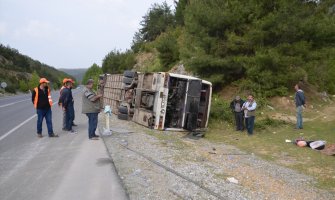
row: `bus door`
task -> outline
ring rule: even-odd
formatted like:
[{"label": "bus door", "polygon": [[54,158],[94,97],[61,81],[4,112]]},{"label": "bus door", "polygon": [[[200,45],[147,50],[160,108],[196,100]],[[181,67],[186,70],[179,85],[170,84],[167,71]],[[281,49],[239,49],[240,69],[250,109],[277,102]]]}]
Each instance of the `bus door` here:
[{"label": "bus door", "polygon": [[185,129],[190,131],[194,131],[197,127],[197,121],[199,109],[200,98],[201,94],[202,82],[201,80],[189,80],[186,103],[185,109],[184,128]]}]

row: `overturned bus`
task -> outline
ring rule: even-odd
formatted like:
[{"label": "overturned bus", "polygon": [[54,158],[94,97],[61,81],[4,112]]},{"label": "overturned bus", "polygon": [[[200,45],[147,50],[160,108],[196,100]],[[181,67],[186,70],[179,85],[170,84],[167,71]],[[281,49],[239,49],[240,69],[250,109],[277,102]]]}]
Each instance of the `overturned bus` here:
[{"label": "overturned bus", "polygon": [[207,128],[211,102],[212,86],[210,82],[189,76],[165,72],[153,73],[143,73],[130,71],[126,71],[122,74],[107,74],[102,77],[104,81],[103,92],[103,104],[111,106],[113,113],[117,115],[119,119],[130,120],[149,128],[161,130],[185,130],[194,131],[203,130]]}]

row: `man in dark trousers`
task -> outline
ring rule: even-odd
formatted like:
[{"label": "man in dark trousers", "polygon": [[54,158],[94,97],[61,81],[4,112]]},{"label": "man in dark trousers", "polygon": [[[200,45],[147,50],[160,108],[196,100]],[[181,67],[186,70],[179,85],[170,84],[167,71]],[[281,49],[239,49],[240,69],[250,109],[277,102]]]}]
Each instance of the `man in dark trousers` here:
[{"label": "man in dark trousers", "polygon": [[[58,101],[58,105],[63,108],[61,100],[61,98],[63,90],[66,86],[66,82],[68,81],[68,78],[64,78],[62,82],[63,84],[62,88],[61,86],[59,93],[60,92],[59,100]],[[65,131],[66,129],[66,113],[64,109],[63,111],[62,126],[62,130]]]},{"label": "man in dark trousers", "polygon": [[49,137],[58,137],[58,135],[53,133],[52,118],[52,114],[51,107],[53,103],[52,104],[51,94],[50,90],[48,86],[49,81],[45,78],[41,78],[39,82],[39,86],[35,88],[32,92],[32,101],[36,110],[37,116],[37,134],[39,138],[42,138],[42,127],[43,117],[44,119],[45,117],[47,126],[48,132]]},{"label": "man in dark trousers", "polygon": [[91,79],[89,79],[86,84],[86,86],[83,90],[82,101],[82,112],[84,115],[85,113],[88,118],[88,136],[90,140],[97,140],[99,136],[95,134],[98,122],[98,115],[100,111],[100,103],[99,99],[103,96],[101,94],[97,94],[92,90],[94,81]]},{"label": "man in dark trousers", "polygon": [[296,113],[297,123],[295,129],[303,129],[303,122],[302,113],[305,106],[305,96],[303,90],[302,91],[299,84],[296,84],[294,88],[295,88],[296,91],[295,96]]},{"label": "man in dark trousers", "polygon": [[[76,126],[78,125],[74,123],[75,116],[75,112],[73,112],[72,126]],[[71,89],[71,93],[75,82],[71,79],[67,79],[72,83],[70,89]],[[74,100],[73,102],[73,111],[74,109]]]},{"label": "man in dark trousers", "polygon": [[74,115],[74,105],[73,107],[74,102],[71,89],[72,85],[72,81],[68,79],[62,92],[60,99],[62,106],[63,110],[65,111],[66,119],[65,121],[66,125],[65,130],[70,132],[71,133],[78,133],[74,130],[73,130],[72,126]]},{"label": "man in dark trousers", "polygon": [[242,107],[244,103],[244,101],[239,97],[241,96],[236,96],[234,100],[230,103],[230,107],[232,111],[233,112],[235,117],[236,131],[242,131],[244,130],[243,117],[243,111]]}]

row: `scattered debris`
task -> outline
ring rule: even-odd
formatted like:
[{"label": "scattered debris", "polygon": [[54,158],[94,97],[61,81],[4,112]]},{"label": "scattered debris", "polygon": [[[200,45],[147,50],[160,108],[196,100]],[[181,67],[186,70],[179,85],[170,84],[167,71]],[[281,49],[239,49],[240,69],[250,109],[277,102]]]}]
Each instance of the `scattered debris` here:
[{"label": "scattered debris", "polygon": [[193,136],[198,137],[204,137],[205,133],[206,132],[195,132],[194,131]]},{"label": "scattered debris", "polygon": [[106,136],[111,135],[112,135],[112,131],[110,129],[102,128],[104,129],[102,133],[102,135]]},{"label": "scattered debris", "polygon": [[141,169],[137,169],[132,173],[135,175],[137,175],[141,173],[142,172]]},{"label": "scattered debris", "polygon": [[238,184],[238,180],[233,177],[228,177],[227,180],[232,183],[237,184]]},{"label": "scattered debris", "polygon": [[269,105],[266,106],[271,110],[275,110],[274,107],[273,107]]},{"label": "scattered debris", "polygon": [[333,156],[335,155],[335,144],[328,144],[330,145],[326,145],[326,146],[322,151],[321,149],[321,153],[328,155]]}]

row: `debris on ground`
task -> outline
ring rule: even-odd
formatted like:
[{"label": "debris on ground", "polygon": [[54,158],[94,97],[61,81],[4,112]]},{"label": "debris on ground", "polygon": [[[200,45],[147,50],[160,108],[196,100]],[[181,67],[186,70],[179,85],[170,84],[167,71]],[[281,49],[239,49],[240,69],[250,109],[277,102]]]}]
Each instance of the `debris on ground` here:
[{"label": "debris on ground", "polygon": [[214,143],[201,138],[197,139],[184,136],[188,133],[151,130],[132,122],[124,121],[120,122],[116,117],[112,117],[111,126],[114,134],[102,137],[110,154],[117,171],[131,199],[141,199],[145,200],[158,199],[204,199],[212,200],[223,199],[227,200],[246,199],[294,199],[298,200],[335,199],[335,193],[319,189],[315,186],[317,182],[315,178],[261,159],[252,153],[244,152],[233,146],[223,143]]},{"label": "debris on ground", "polygon": [[228,177],[227,180],[232,183],[237,184],[238,184],[238,180],[233,177]]}]

